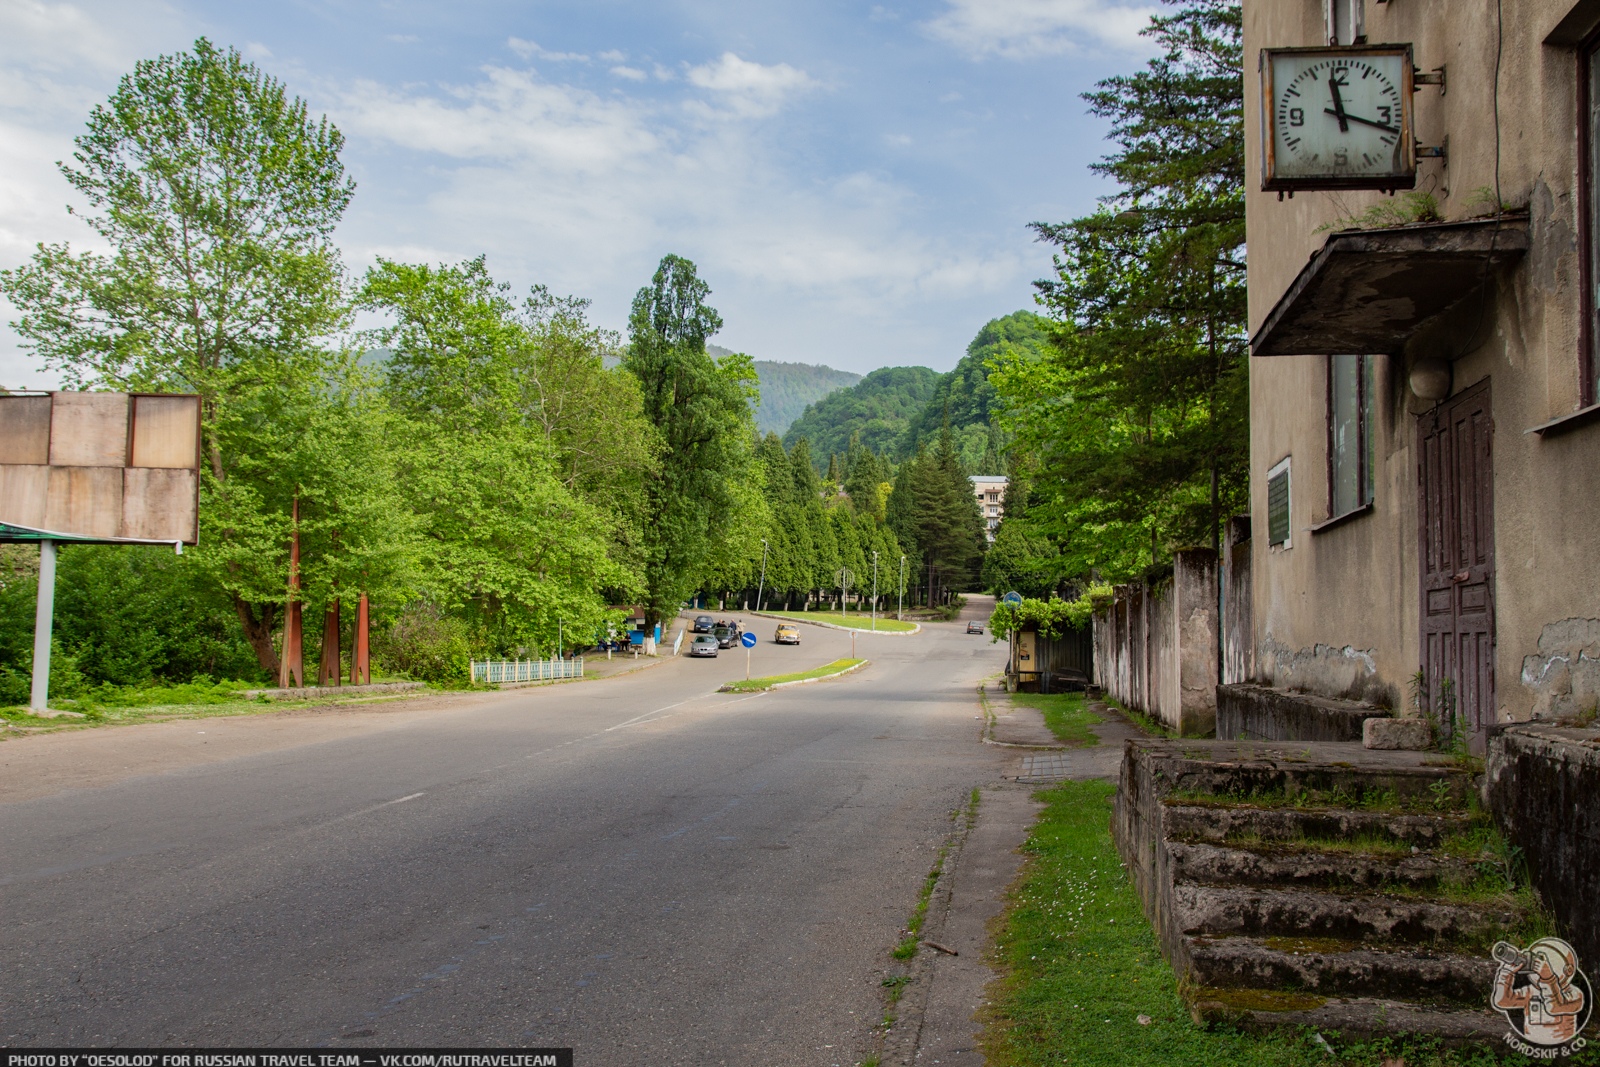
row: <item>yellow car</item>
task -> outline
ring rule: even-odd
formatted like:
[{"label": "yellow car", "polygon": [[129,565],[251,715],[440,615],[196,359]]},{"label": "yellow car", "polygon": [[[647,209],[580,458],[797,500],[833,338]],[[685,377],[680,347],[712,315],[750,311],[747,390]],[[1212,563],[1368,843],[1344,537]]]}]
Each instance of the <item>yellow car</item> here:
[{"label": "yellow car", "polygon": [[776,630],[774,638],[775,643],[786,644],[800,644],[800,633],[796,625],[788,624],[780,624]]}]

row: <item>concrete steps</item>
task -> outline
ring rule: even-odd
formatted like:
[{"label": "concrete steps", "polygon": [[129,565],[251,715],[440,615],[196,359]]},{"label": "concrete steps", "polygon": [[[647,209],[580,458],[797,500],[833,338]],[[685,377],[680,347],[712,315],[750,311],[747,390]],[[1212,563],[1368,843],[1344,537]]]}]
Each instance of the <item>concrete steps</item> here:
[{"label": "concrete steps", "polygon": [[1515,941],[1530,919],[1525,895],[1511,891],[1487,847],[1493,836],[1474,806],[1471,775],[1434,755],[1363,750],[1359,745],[1328,742],[1271,746],[1254,742],[1137,741],[1127,744],[1113,825],[1117,844],[1196,1020],[1259,1027],[1308,1025],[1353,1036],[1419,1032],[1453,1043],[1499,1038],[1506,1025],[1486,1004],[1495,968],[1487,949],[1502,936]]}]

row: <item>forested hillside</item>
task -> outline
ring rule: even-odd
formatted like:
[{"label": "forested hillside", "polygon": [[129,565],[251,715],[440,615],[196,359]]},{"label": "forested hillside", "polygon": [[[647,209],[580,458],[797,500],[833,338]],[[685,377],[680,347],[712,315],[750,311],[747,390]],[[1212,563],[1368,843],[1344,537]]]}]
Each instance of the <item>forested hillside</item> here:
[{"label": "forested hillside", "polygon": [[904,438],[913,418],[919,415],[936,389],[942,376],[925,367],[890,367],[873,371],[852,387],[837,391],[808,406],[782,437],[787,447],[804,437],[820,470],[826,468],[829,455],[848,453],[852,437],[858,435],[860,444],[876,453],[900,459]]},{"label": "forested hillside", "polygon": [[862,376],[856,373],[836,370],[827,366],[757,360],[754,365],[758,377],[760,393],[755,410],[757,428],[762,433],[775,432],[781,436],[809,405],[842,388],[847,388],[861,381]]},{"label": "forested hillside", "polygon": [[969,474],[1005,474],[1008,437],[998,426],[996,393],[988,381],[989,361],[1016,357],[1024,361],[1040,358],[1048,347],[1047,321],[1025,309],[990,321],[979,331],[954,369],[944,375],[921,368],[884,368],[808,407],[783,436],[787,445],[806,437],[819,472],[827,469],[831,457],[849,452],[851,439],[896,463],[935,447],[948,417],[956,456]]}]

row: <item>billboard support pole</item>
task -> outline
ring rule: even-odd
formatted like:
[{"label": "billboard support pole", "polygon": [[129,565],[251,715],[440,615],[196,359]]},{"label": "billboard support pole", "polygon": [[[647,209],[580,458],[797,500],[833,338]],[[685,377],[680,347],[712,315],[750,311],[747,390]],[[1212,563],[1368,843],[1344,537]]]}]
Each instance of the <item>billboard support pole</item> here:
[{"label": "billboard support pole", "polygon": [[40,561],[36,607],[35,634],[30,709],[36,712],[47,710],[56,562],[56,543],[49,538],[39,541],[40,549]]}]

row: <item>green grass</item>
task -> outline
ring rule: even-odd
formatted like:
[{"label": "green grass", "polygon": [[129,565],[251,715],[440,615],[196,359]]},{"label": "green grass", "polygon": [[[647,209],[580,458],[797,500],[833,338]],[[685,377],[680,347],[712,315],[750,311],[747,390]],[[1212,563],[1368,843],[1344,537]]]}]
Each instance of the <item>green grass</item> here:
[{"label": "green grass", "polygon": [[1062,744],[1077,747],[1091,747],[1099,744],[1099,739],[1088,727],[1102,721],[1101,717],[1089,710],[1083,693],[1046,694],[1016,693],[1011,695],[1012,704],[1036,709],[1042,713],[1047,726]]},{"label": "green grass", "polygon": [[126,687],[98,686],[75,698],[51,699],[53,710],[75,712],[79,714],[47,717],[36,716],[25,706],[0,707],[0,721],[31,733],[106,725],[249,715],[272,711],[292,710],[338,702],[378,703],[420,695],[412,693],[306,699],[244,699],[242,690],[268,688],[258,683],[227,681],[215,683],[201,682],[170,686]]},{"label": "green grass", "polygon": [[764,690],[780,683],[827,677],[841,673],[865,662],[864,659],[843,658],[809,671],[743,680],[730,681],[720,687],[722,691],[733,692],[751,692]]},{"label": "green grass", "polygon": [[[871,632],[873,626],[870,614],[859,612],[816,611],[800,612],[774,611],[769,609],[763,612],[762,616],[777,616],[798,621],[815,622],[825,622]],[[917,624],[885,618],[881,613],[876,619],[876,630],[880,632],[911,632],[917,629]]]},{"label": "green grass", "polygon": [[[1322,1034],[1335,1051],[1331,1055],[1306,1031],[1263,1035],[1197,1028],[1177,994],[1175,975],[1166,963],[1110,840],[1108,803],[1116,787],[1103,781],[1069,783],[1037,794],[1047,805],[1023,849],[1028,861],[997,927],[996,955],[1005,972],[985,1013],[984,1052],[991,1067],[1125,1067],[1307,1067],[1328,1064],[1374,1067],[1401,1054],[1407,1067],[1460,1067],[1501,1063],[1489,1051],[1446,1051],[1427,1041],[1346,1044],[1333,1033]],[[1591,1049],[1566,1062],[1596,1063]],[[1140,1014],[1152,1019],[1149,1025],[1138,1024]]]}]

